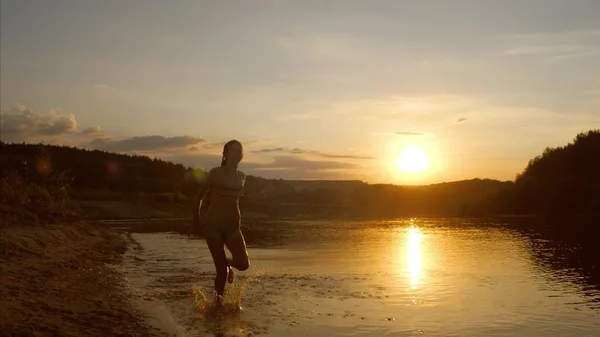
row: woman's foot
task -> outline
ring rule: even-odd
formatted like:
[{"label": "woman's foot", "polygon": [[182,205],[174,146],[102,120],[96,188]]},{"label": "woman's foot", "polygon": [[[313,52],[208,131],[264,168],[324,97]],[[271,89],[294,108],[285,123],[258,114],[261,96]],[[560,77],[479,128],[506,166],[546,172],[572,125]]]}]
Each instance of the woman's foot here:
[{"label": "woman's foot", "polygon": [[223,307],[224,303],[224,299],[222,295],[216,295],[214,304],[216,308],[220,308]]},{"label": "woman's foot", "polygon": [[228,270],[227,279],[228,283],[233,283],[234,279],[234,271],[232,267],[230,266],[228,266],[227,269]]}]

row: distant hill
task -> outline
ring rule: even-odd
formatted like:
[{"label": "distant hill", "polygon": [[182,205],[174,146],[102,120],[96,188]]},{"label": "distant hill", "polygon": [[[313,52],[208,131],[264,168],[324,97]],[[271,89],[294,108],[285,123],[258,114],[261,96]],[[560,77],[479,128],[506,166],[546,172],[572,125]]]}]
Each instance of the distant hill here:
[{"label": "distant hill", "polygon": [[320,189],[341,190],[350,190],[361,187],[368,184],[364,182],[359,180],[284,180],[286,184],[291,186],[298,190],[316,190]]},{"label": "distant hill", "polygon": [[487,179],[472,179],[467,180],[419,186],[401,186],[385,184],[368,185],[357,192],[352,203],[355,211],[362,212],[370,216],[377,214],[384,214],[388,216],[435,216],[439,215],[450,216],[468,216],[472,214],[473,207],[497,194],[499,190],[513,183]]}]

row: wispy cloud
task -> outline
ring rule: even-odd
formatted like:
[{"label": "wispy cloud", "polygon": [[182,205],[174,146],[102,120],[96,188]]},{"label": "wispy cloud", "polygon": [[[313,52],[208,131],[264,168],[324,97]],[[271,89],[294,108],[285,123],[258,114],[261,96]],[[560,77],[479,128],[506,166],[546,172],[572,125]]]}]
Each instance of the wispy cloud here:
[{"label": "wispy cloud", "polygon": [[539,45],[537,46],[529,46],[512,49],[506,51],[505,54],[512,56],[541,56],[548,60],[564,60],[574,58],[600,56],[600,46],[590,45]]},{"label": "wispy cloud", "polygon": [[584,30],[573,30],[556,32],[548,33],[537,33],[517,34],[507,35],[503,37],[510,40],[518,41],[529,42],[535,41],[548,42],[554,42],[563,43],[576,40],[576,41],[585,40],[589,39],[594,40],[600,37],[600,29],[588,29]]},{"label": "wispy cloud", "polygon": [[353,155],[337,154],[319,153],[319,156],[326,158],[330,158],[347,159],[374,159],[376,158],[372,156],[362,155]]},{"label": "wispy cloud", "polygon": [[363,47],[365,42],[355,37],[338,34],[311,34],[309,35],[303,35],[280,37],[275,39],[274,43],[276,47],[296,57],[318,60],[328,59],[337,61],[352,60],[358,60],[368,49]]},{"label": "wispy cloud", "polygon": [[102,89],[113,88],[112,86],[104,84],[95,84],[91,87],[98,89]]},{"label": "wispy cloud", "polygon": [[249,169],[255,170],[270,169],[282,169],[300,171],[313,171],[332,170],[349,169],[358,168],[357,164],[339,161],[311,160],[306,159],[295,156],[277,156],[272,162],[264,164],[252,163],[244,164]]},{"label": "wispy cloud", "polygon": [[[249,174],[273,178],[296,179],[327,179],[356,178],[357,174],[361,176],[360,167],[358,164],[341,161],[321,160],[312,160],[293,155],[282,155],[260,162],[258,158],[246,159],[240,163],[240,169]],[[165,159],[188,166],[208,169],[219,165],[221,159],[219,155],[202,153],[197,154],[165,156]]]},{"label": "wispy cloud", "polygon": [[531,46],[526,46],[508,50],[504,52],[507,55],[526,55],[549,54],[568,54],[577,53],[583,50],[585,51],[590,48],[590,46],[580,45],[535,45]]},{"label": "wispy cloud", "polygon": [[512,46],[505,50],[504,54],[508,56],[521,57],[540,57],[548,61],[566,60],[569,59],[587,57],[596,57],[600,56],[600,30],[583,30],[557,33],[537,34],[525,34],[509,36],[507,38]]},{"label": "wispy cloud", "polygon": [[279,120],[284,121],[291,121],[304,120],[313,119],[317,117],[317,115],[313,113],[309,112],[304,112],[300,113],[296,113],[286,114],[278,117]]},{"label": "wispy cloud", "polygon": [[390,96],[382,97],[378,99],[373,99],[349,101],[336,102],[331,105],[330,110],[332,113],[344,116],[352,116],[352,118],[372,119],[381,120],[392,120],[403,123],[418,128],[424,127],[429,128],[433,125],[447,123],[446,122],[473,110],[481,104],[472,98],[459,95],[449,95]]},{"label": "wispy cloud", "polygon": [[[198,145],[198,149],[206,150],[210,151],[217,152],[221,151],[227,142],[232,139],[220,141],[205,141]],[[241,142],[244,148],[251,148],[256,146],[269,144],[273,142],[272,140],[268,140],[252,139],[248,140],[240,139],[235,139]]]},{"label": "wispy cloud", "polygon": [[205,139],[189,136],[166,137],[158,135],[152,135],[150,136],[139,136],[117,140],[113,140],[106,138],[97,138],[91,141],[89,145],[94,148],[111,151],[123,152],[136,151],[147,151],[162,150],[185,147],[202,143]]},{"label": "wispy cloud", "polygon": [[336,154],[324,153],[319,151],[313,150],[309,150],[297,148],[285,148],[280,147],[276,148],[270,148],[251,151],[254,153],[275,153],[282,154],[305,155],[312,155],[325,158],[351,159],[375,159],[371,156],[362,155],[340,154]]},{"label": "wispy cloud", "polygon": [[420,132],[404,131],[400,131],[395,133],[398,135],[405,136],[424,136],[425,134]]},{"label": "wispy cloud", "polygon": [[461,118],[456,119],[455,123],[461,123],[466,121],[468,119],[464,117],[459,117]]}]

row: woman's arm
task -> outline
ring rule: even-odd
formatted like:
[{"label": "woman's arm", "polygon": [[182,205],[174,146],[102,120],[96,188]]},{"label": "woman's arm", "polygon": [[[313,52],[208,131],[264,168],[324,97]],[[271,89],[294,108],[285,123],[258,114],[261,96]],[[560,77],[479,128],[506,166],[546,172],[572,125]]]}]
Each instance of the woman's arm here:
[{"label": "woman's arm", "polygon": [[240,178],[241,188],[241,192],[240,196],[243,196],[244,194],[245,189],[246,175],[244,172],[238,170],[238,177]]},{"label": "woman's arm", "polygon": [[198,192],[196,199],[198,202],[196,206],[197,208],[197,214],[200,214],[203,200],[210,191],[215,182],[216,168],[211,169],[208,174],[205,182],[202,186]]},{"label": "woman's arm", "polygon": [[212,169],[208,174],[206,179],[202,186],[199,190],[194,199],[193,216],[192,230],[194,229],[198,229],[202,226],[200,215],[201,215],[202,205],[203,200],[209,192],[215,181],[215,177],[216,169]]}]

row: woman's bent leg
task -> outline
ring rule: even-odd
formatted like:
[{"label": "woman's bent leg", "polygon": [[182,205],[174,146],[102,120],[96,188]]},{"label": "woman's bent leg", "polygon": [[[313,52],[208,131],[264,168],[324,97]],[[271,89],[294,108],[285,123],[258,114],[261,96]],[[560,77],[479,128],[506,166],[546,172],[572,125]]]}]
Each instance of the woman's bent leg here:
[{"label": "woman's bent leg", "polygon": [[239,228],[227,235],[225,239],[225,244],[230,252],[232,253],[232,260],[228,264],[241,271],[246,271],[249,267],[249,259],[246,244],[243,236]]}]

